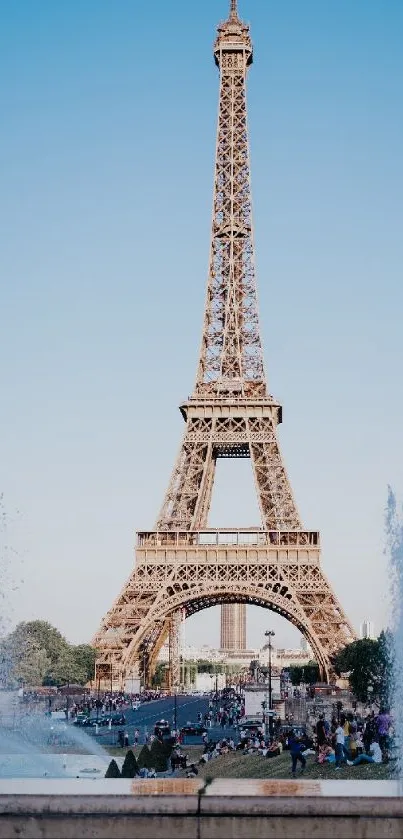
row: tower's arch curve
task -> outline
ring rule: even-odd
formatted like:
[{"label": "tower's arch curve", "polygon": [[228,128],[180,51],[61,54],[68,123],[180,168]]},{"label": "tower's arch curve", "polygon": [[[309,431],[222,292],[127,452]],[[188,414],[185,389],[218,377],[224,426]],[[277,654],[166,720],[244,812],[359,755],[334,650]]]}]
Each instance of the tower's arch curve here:
[{"label": "tower's arch curve", "polygon": [[163,601],[152,610],[138,630],[126,650],[121,664],[125,670],[130,670],[139,660],[144,643],[151,644],[152,634],[156,625],[162,627],[158,637],[158,650],[154,644],[150,654],[150,661],[155,664],[158,653],[168,633],[169,619],[178,609],[188,617],[210,607],[231,603],[241,603],[263,607],[280,615],[294,625],[304,636],[312,648],[313,654],[319,666],[322,677],[327,680],[331,672],[331,651],[325,648],[306,615],[295,599],[293,589],[285,583],[277,583],[269,588],[233,585],[230,589],[227,583],[225,587],[210,587],[208,591],[192,591],[185,585],[180,591],[171,590]]}]

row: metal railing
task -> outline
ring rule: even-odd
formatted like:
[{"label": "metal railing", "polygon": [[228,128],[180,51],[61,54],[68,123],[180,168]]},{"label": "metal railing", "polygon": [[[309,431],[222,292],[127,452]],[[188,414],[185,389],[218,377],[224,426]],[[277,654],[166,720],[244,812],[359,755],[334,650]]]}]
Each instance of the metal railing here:
[{"label": "metal railing", "polygon": [[139,547],[178,547],[195,546],[199,547],[214,546],[229,546],[298,547],[319,547],[320,542],[319,531],[287,531],[275,530],[271,531],[240,529],[210,529],[201,531],[170,531],[138,532],[137,537],[137,543]]}]

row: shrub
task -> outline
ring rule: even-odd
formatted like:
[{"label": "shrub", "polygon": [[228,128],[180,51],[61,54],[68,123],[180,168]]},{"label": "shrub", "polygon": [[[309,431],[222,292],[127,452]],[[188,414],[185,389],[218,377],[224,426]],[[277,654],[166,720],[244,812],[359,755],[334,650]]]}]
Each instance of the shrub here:
[{"label": "shrub", "polygon": [[157,737],[152,743],[150,752],[151,760],[151,765],[157,772],[161,772],[167,770],[167,755],[163,745]]},{"label": "shrub", "polygon": [[137,762],[139,769],[145,768],[149,769],[153,766],[150,751],[147,745],[144,745],[141,750]]},{"label": "shrub", "polygon": [[105,778],[117,778],[121,777],[121,774],[118,766],[115,760],[113,759],[112,759],[107,769],[105,774]]},{"label": "shrub", "polygon": [[132,778],[136,777],[139,773],[139,769],[137,761],[135,756],[132,750],[129,750],[126,755],[123,763],[121,773],[121,777],[126,778]]}]

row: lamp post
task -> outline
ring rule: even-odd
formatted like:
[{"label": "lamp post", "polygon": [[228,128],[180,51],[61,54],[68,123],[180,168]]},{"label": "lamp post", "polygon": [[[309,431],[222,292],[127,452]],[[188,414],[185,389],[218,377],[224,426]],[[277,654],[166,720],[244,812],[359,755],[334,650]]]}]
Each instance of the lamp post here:
[{"label": "lamp post", "polygon": [[174,721],[175,737],[177,741],[177,697],[176,688],[173,689],[175,690],[174,697]]},{"label": "lamp post", "polygon": [[[275,636],[275,632],[271,630],[265,632],[265,636],[269,638],[268,646],[269,650],[269,706],[268,710],[269,714],[269,726],[270,738],[272,737],[273,727],[272,714],[270,713],[272,710],[272,665],[271,658],[272,646],[271,639]],[[267,706],[266,708],[266,715],[267,713]]]},{"label": "lamp post", "polygon": [[98,672],[98,668],[96,668],[96,675],[98,683],[97,691],[97,695],[96,708],[97,708],[96,721],[98,723],[99,716],[100,696],[100,681],[101,679],[100,672]]}]

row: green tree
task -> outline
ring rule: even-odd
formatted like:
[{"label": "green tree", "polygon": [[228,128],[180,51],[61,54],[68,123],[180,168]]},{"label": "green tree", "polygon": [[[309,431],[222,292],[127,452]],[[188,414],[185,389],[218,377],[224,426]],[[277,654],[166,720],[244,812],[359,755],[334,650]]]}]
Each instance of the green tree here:
[{"label": "green tree", "polygon": [[167,755],[163,745],[158,738],[155,738],[152,743],[150,751],[151,766],[158,772],[166,771],[167,767]]},{"label": "green tree", "polygon": [[96,651],[88,645],[73,646],[68,643],[59,631],[48,622],[39,621],[22,622],[7,636],[0,643],[1,680],[4,687],[13,688],[22,682],[31,686],[38,686],[42,684],[85,684],[94,677]]},{"label": "green tree", "polygon": [[59,631],[48,622],[37,620],[36,621],[22,622],[17,626],[16,630],[34,640],[40,648],[44,649],[51,662],[52,667],[60,656],[69,646],[66,640]]},{"label": "green tree", "polygon": [[290,679],[293,686],[301,685],[302,675],[302,667],[298,665],[291,665],[288,669]]},{"label": "green tree", "polygon": [[62,652],[54,664],[50,669],[48,676],[48,680],[58,685],[75,684],[84,685],[87,680],[87,676],[85,667],[76,661],[72,647],[67,646]]},{"label": "green tree", "polygon": [[45,650],[39,646],[36,640],[28,635],[20,625],[2,641],[0,648],[0,656],[3,687],[12,689],[23,683],[32,687],[41,685],[50,665],[50,660]]},{"label": "green tree", "polygon": [[366,639],[361,639],[353,642],[341,650],[334,659],[334,666],[337,673],[348,675],[351,688],[356,698],[362,702],[367,702],[370,698],[377,704],[385,703],[389,704],[393,678],[392,674],[393,668],[393,651],[390,633],[381,633],[378,640]]},{"label": "green tree", "polygon": [[167,673],[167,664],[162,662],[157,663],[155,671],[152,678],[152,687],[160,687],[166,683]]},{"label": "green tree", "polygon": [[150,751],[147,745],[144,745],[141,750],[137,761],[139,769],[145,768],[150,769],[153,765],[151,759]]},{"label": "green tree", "polygon": [[95,666],[97,651],[92,646],[85,644],[70,647],[76,668],[83,674],[85,680],[83,683],[95,681]]},{"label": "green tree", "polygon": [[126,778],[132,778],[136,777],[139,773],[139,769],[136,758],[132,750],[129,750],[126,754],[122,767],[121,773],[121,777]]},{"label": "green tree", "polygon": [[291,665],[288,669],[289,674],[292,685],[296,686],[302,683],[307,684],[314,684],[319,681],[319,667],[316,661],[310,661],[305,665]]},{"label": "green tree", "polygon": [[120,778],[121,774],[118,766],[115,760],[113,759],[112,759],[109,764],[105,774],[105,778]]}]

